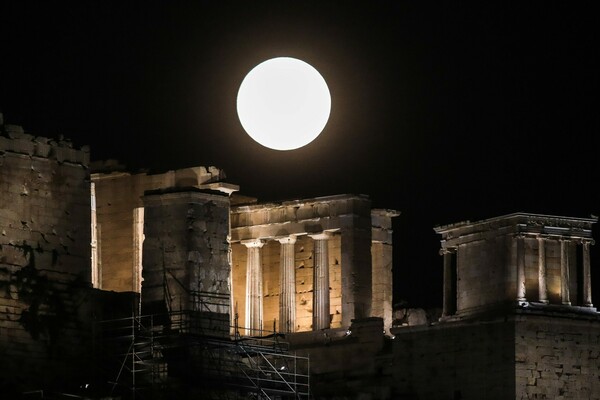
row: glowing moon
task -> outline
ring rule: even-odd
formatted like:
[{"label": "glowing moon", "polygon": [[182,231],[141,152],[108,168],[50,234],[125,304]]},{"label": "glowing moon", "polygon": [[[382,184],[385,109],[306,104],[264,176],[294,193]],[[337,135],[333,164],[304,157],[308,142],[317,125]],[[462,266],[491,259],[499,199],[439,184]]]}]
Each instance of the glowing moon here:
[{"label": "glowing moon", "polygon": [[237,104],[238,117],[245,131],[257,142],[266,147],[277,150],[292,150],[303,146],[313,141],[323,130],[329,118],[331,107],[331,96],[326,82],[316,69],[307,63],[298,59],[286,57],[280,57],[267,60],[253,68],[245,77],[238,91]]}]

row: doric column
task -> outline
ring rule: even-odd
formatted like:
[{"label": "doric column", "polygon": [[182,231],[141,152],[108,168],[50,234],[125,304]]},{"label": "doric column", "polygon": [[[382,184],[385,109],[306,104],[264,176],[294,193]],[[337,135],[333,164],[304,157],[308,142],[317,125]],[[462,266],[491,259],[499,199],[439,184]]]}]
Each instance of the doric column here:
[{"label": "doric column", "polygon": [[314,257],[313,300],[313,331],[330,328],[330,308],[329,285],[329,271],[328,248],[328,241],[330,234],[326,232],[314,235],[309,235],[314,241]]},{"label": "doric column", "polygon": [[100,267],[101,263],[99,262],[100,258],[99,243],[100,245],[99,224],[97,224],[96,197],[95,183],[90,181],[91,199],[91,270],[91,279],[92,287],[100,289],[102,288],[102,276]]},{"label": "doric column", "polygon": [[561,270],[561,299],[563,305],[571,305],[570,296],[570,285],[569,262],[568,252],[569,246],[569,241],[561,238],[560,242],[561,250],[561,264],[560,262]]},{"label": "doric column", "polygon": [[264,241],[258,239],[254,240],[249,240],[240,242],[247,247],[246,290],[245,324],[246,330],[246,334],[251,336],[255,335],[259,335],[262,329],[263,313],[262,269],[261,255],[260,250],[264,244]]},{"label": "doric column", "polygon": [[585,241],[582,243],[583,247],[583,298],[584,306],[589,307],[593,307],[592,299],[591,286],[590,256],[590,241]]},{"label": "doric column", "polygon": [[456,293],[452,289],[454,286],[452,268],[452,257],[455,249],[444,248],[440,250],[440,254],[443,256],[443,304],[442,317],[447,317],[453,315],[455,312]]},{"label": "doric column", "polygon": [[517,301],[522,302],[526,301],[526,286],[525,263],[525,258],[524,235],[516,235],[517,243]]},{"label": "doric column", "polygon": [[547,284],[546,272],[545,257],[545,238],[538,236],[538,276],[539,298],[539,302],[547,304],[548,303]]},{"label": "doric column", "polygon": [[295,252],[294,245],[297,239],[293,235],[285,238],[277,239],[281,243],[280,256],[280,287],[279,310],[279,330],[286,333],[295,331],[296,321],[296,291],[295,268]]}]

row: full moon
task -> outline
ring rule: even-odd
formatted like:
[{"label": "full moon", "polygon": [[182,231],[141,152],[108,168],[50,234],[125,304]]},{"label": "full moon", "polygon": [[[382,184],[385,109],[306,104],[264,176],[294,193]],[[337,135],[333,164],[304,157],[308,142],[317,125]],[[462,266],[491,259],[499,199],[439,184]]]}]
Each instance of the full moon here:
[{"label": "full moon", "polygon": [[307,63],[298,59],[286,57],[280,57],[267,60],[257,65],[247,74],[239,88],[237,99],[237,112],[242,126],[252,139],[264,146],[276,150],[293,150],[306,145],[314,140],[323,130],[328,121],[331,109],[331,96],[325,80],[316,69]]}]

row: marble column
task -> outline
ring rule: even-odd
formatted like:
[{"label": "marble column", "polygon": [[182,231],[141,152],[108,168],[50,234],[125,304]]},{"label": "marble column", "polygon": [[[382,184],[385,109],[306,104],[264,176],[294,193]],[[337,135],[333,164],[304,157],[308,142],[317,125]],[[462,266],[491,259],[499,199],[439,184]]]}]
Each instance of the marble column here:
[{"label": "marble column", "polygon": [[313,293],[313,331],[330,328],[330,309],[329,276],[328,241],[330,234],[325,232],[324,233],[313,235],[309,235],[314,241],[314,255],[313,260],[314,264]]},{"label": "marble column", "polygon": [[262,265],[260,250],[264,244],[264,240],[251,240],[240,242],[247,247],[246,287],[246,296],[245,319],[246,335],[253,336],[260,335],[262,330],[263,314]]},{"label": "marble column", "polygon": [[570,285],[569,262],[568,252],[569,248],[569,241],[561,239],[560,241],[561,257],[561,261],[560,265],[561,269],[561,300],[563,305],[571,305],[570,296]]},{"label": "marble column", "polygon": [[526,302],[526,285],[525,262],[525,252],[524,241],[525,239],[523,235],[516,235],[517,243],[517,302]]},{"label": "marble column", "polygon": [[538,237],[538,280],[539,294],[538,298],[539,302],[546,304],[548,303],[547,280],[546,271],[545,248],[545,238],[541,237]]},{"label": "marble column", "polygon": [[583,249],[583,305],[587,307],[593,307],[592,299],[591,286],[590,256],[590,241],[585,241],[582,243]]},{"label": "marble column", "polygon": [[295,331],[296,321],[296,291],[295,268],[295,250],[294,245],[296,241],[296,237],[292,235],[288,237],[277,239],[281,244],[280,255],[280,286],[279,309],[279,331],[287,333]]},{"label": "marble column", "polygon": [[456,298],[456,294],[452,289],[454,285],[453,281],[452,264],[452,259],[455,249],[441,249],[440,253],[443,257],[443,302],[442,317],[447,317],[452,315],[456,312],[455,308]]}]

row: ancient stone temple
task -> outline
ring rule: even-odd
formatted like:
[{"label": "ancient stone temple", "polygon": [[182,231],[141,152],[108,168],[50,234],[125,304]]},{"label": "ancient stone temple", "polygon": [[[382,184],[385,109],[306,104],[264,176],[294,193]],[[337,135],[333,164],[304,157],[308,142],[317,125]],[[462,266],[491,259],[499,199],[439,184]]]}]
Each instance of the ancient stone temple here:
[{"label": "ancient stone temple", "polygon": [[[97,286],[105,290],[142,292],[142,304],[151,292],[150,287],[161,287],[164,282],[151,278],[156,265],[163,263],[182,265],[193,260],[202,260],[202,264],[182,272],[185,276],[173,277],[176,281],[188,280],[190,274],[204,273],[216,263],[223,266],[227,276],[195,278],[203,282],[215,278],[225,290],[218,290],[221,295],[232,296],[228,301],[232,321],[242,327],[248,335],[259,334],[263,331],[294,332],[347,327],[353,319],[374,316],[384,318],[384,324],[389,330],[392,320],[392,257],[391,218],[399,215],[395,210],[372,210],[367,196],[343,195],[275,203],[258,204],[257,199],[234,195],[239,187],[221,182],[225,173],[215,168],[196,167],[159,174],[134,174],[118,171],[91,174],[94,204],[92,232],[96,238],[92,268]],[[176,216],[169,210],[179,203],[184,207],[200,200],[209,204],[220,204],[219,209],[226,213],[218,229],[207,231],[209,220],[205,214],[198,216],[202,230],[192,229],[200,236],[210,236],[220,238],[202,249],[189,247],[190,237],[177,235],[189,232],[190,214],[198,214],[193,209],[183,210]],[[221,255],[215,259],[215,243],[219,243]],[[156,234],[154,228],[159,220],[164,225]],[[185,290],[201,293],[192,284]],[[155,244],[154,240],[163,241],[170,237],[170,243]],[[168,284],[172,293],[182,288]],[[211,219],[215,213],[208,211]]]},{"label": "ancient stone temple", "polygon": [[399,394],[431,399],[461,398],[514,399],[600,398],[600,319],[592,303],[589,246],[593,244],[591,229],[597,218],[576,218],[519,213],[476,222],[463,222],[434,228],[441,237],[444,277],[443,313],[439,323],[410,329],[394,328],[394,358],[396,389]]},{"label": "ancient stone temple", "polygon": [[4,125],[0,114],[0,394],[2,398],[164,399],[168,398],[239,399],[595,399],[600,400],[600,316],[593,304],[590,248],[594,243],[592,228],[598,219],[517,213],[474,222],[467,221],[433,228],[441,238],[440,274],[444,276],[442,310],[392,309],[392,222],[401,212],[372,208],[369,196],[347,194],[266,203],[240,193],[239,186],[226,182],[225,172],[217,167],[193,167],[157,173],[132,172],[113,161],[90,164],[88,148],[75,149],[70,142],[29,135],[19,126]]},{"label": "ancient stone temple", "polygon": [[439,227],[434,230],[443,237],[441,252],[444,262],[444,317],[462,317],[470,314],[486,312],[492,309],[517,304],[523,307],[541,307],[546,310],[561,306],[573,306],[567,310],[588,313],[597,311],[593,307],[591,293],[590,247],[593,242],[591,228],[596,219],[588,218],[574,218],[518,213],[474,223],[467,222]]},{"label": "ancient stone temple", "polygon": [[340,195],[278,203],[239,205],[231,209],[232,272],[235,313],[250,333],[263,329],[290,333],[333,328],[348,327],[352,320],[374,316],[383,318],[387,330],[392,325],[392,284],[391,275],[392,259],[391,218],[399,215],[396,211],[372,209],[367,196]]}]

